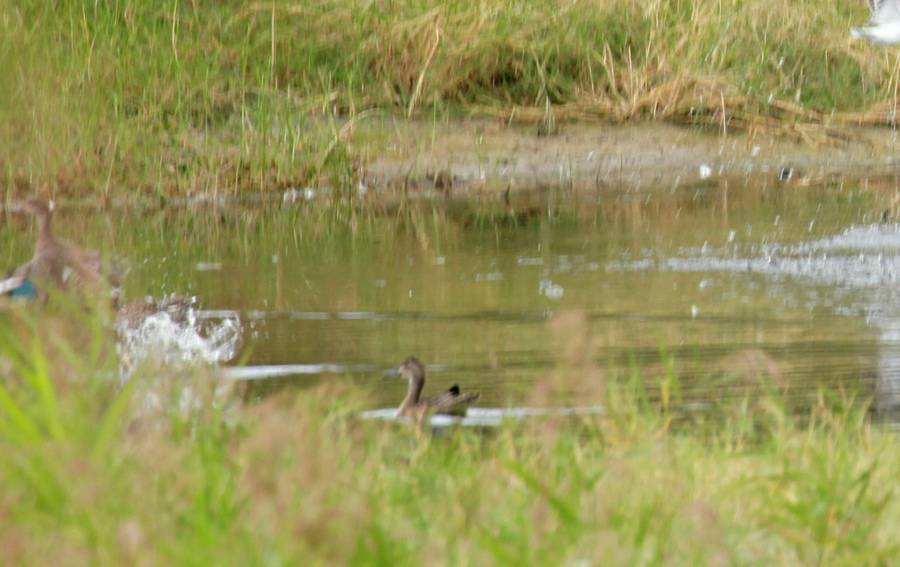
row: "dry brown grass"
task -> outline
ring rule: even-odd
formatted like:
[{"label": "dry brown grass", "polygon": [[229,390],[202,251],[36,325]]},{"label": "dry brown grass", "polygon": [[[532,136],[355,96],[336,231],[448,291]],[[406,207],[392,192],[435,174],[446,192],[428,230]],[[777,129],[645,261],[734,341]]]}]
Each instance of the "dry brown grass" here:
[{"label": "dry brown grass", "polygon": [[783,136],[816,144],[841,144],[840,124],[893,125],[900,66],[890,52],[848,39],[848,26],[866,19],[864,6],[838,5],[820,0],[787,7],[772,0],[662,1],[639,4],[625,0],[465,3],[418,0],[401,4],[379,0],[351,6],[334,0],[257,2],[232,10],[213,4],[183,4],[172,10],[134,0],[123,5],[93,6],[87,13],[66,4],[51,12],[41,3],[25,3],[0,28],[8,47],[0,58],[0,74],[17,79],[0,88],[5,101],[0,131],[16,143],[3,158],[4,172],[58,185],[60,193],[86,195],[213,193],[289,189],[324,183],[340,186],[358,180],[362,157],[353,152],[340,125],[374,107],[413,116],[441,116],[456,109],[548,125],[565,120],[664,120],[690,123],[723,132],[748,131],[755,135]]}]

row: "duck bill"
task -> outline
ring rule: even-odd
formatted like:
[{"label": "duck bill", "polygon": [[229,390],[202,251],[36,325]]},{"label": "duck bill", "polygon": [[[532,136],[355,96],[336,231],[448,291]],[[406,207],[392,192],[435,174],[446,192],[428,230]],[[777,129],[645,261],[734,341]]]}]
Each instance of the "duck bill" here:
[{"label": "duck bill", "polygon": [[401,377],[400,366],[388,369],[383,372],[383,378],[394,378]]}]

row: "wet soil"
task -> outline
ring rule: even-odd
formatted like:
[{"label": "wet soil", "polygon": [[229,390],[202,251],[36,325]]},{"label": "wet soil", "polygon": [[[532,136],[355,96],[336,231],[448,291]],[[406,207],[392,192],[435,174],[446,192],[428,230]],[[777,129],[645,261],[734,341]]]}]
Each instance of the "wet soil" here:
[{"label": "wet soil", "polygon": [[844,127],[828,137],[811,136],[801,142],[775,133],[752,134],[738,131],[730,133],[658,123],[614,125],[590,123],[561,124],[555,133],[547,135],[535,126],[511,126],[495,121],[481,119],[429,123],[387,118],[361,126],[357,146],[364,153],[368,181],[380,185],[463,193],[475,190],[505,190],[532,189],[538,186],[567,186],[584,190],[611,188],[657,189],[724,178],[788,181],[802,185],[869,178],[892,188],[900,168],[900,141],[894,129]]}]

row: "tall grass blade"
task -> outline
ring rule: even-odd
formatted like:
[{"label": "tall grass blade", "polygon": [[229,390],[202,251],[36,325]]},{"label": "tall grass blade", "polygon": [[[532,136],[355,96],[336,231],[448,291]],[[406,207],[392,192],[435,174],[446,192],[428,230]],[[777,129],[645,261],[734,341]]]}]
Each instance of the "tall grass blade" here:
[{"label": "tall grass blade", "polygon": [[114,447],[114,441],[126,425],[123,418],[131,400],[138,381],[136,376],[132,378],[123,389],[115,394],[112,402],[102,416],[93,440],[92,457],[97,461],[102,461],[104,457],[110,454]]},{"label": "tall grass blade", "polygon": [[50,378],[46,357],[38,342],[34,340],[32,352],[33,369],[31,373],[26,373],[25,377],[31,385],[35,392],[43,415],[43,423],[51,439],[58,441],[64,437],[64,428],[61,421],[58,401],[56,396],[55,387]]},{"label": "tall grass blade", "polygon": [[525,469],[523,465],[517,462],[508,462],[506,465],[508,469],[521,479],[528,487],[545,498],[563,521],[571,527],[581,527],[582,523],[576,510],[568,503],[557,495],[534,475]]},{"label": "tall grass blade", "polygon": [[42,437],[39,428],[21,406],[1,384],[0,387],[0,410],[3,414],[0,418],[0,429],[7,442],[20,446],[25,446],[40,441]]}]

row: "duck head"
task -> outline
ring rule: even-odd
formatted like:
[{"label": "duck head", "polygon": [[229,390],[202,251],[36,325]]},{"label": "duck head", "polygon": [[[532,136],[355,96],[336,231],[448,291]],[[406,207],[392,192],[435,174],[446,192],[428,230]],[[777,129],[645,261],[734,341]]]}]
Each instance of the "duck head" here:
[{"label": "duck head", "polygon": [[402,377],[411,381],[424,381],[425,371],[424,366],[414,357],[408,357],[402,364],[397,367],[386,370],[383,374],[384,378],[398,377]]},{"label": "duck head", "polygon": [[38,217],[43,216],[49,216],[49,215],[53,208],[45,199],[37,196],[33,196],[26,200],[21,206],[22,210]]}]

